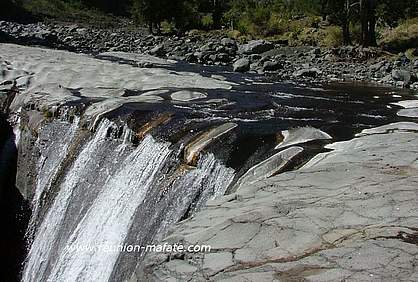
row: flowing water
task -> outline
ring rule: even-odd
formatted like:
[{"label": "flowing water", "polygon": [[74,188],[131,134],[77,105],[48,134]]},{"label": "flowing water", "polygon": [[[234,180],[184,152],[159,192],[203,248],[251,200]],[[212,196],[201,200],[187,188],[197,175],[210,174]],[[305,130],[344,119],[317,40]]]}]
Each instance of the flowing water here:
[{"label": "flowing water", "polygon": [[[87,93],[99,93],[109,86],[119,87],[117,81],[108,81],[100,76],[102,88],[91,88],[94,79],[83,81],[87,89],[64,87],[57,88],[69,101],[62,107],[67,110],[79,110],[74,118],[69,119],[67,114],[49,119],[37,129],[37,134],[32,136],[30,130],[16,131],[15,138],[10,127],[8,139],[1,140],[2,150],[8,148],[16,154],[15,143],[19,143],[21,162],[34,161],[33,171],[35,180],[26,194],[32,201],[32,215],[27,232],[28,252],[22,273],[22,281],[122,281],[128,279],[145,254],[144,252],[123,252],[116,248],[126,245],[144,245],[157,242],[165,236],[173,224],[192,215],[203,207],[208,200],[224,195],[249,169],[280,152],[276,147],[282,138],[281,131],[297,127],[316,127],[331,136],[332,140],[308,142],[302,145],[304,152],[286,166],[286,170],[296,168],[322,150],[325,143],[353,138],[356,133],[364,129],[407,119],[396,116],[398,108],[391,103],[414,98],[409,92],[367,85],[343,84],[307,85],[275,81],[251,75],[237,75],[225,69],[180,64],[159,66],[165,68],[159,79],[183,78],[154,92],[130,89],[110,89],[110,93],[124,93],[114,100],[88,96]],[[113,106],[93,118],[94,124],[88,124],[85,109],[95,103],[106,106],[106,101]],[[197,82],[216,77],[218,82],[207,83],[207,88],[181,88],[180,84],[198,78]],[[201,99],[189,101],[171,99],[180,90],[199,92]],[[191,161],[185,156],[186,148],[203,139],[204,148],[193,156]],[[125,63],[113,58],[100,58],[115,65],[99,64],[97,69],[106,76],[107,70]],[[153,78],[158,72],[153,73],[144,74],[143,84],[159,85]],[[225,124],[233,124],[232,130],[210,135]],[[135,102],[138,98],[158,96],[158,100]],[[71,69],[81,80],[83,67]],[[124,66],[132,79],[136,69]],[[27,154],[27,148],[36,149],[36,154]],[[73,58],[67,54],[59,53],[59,58]],[[136,85],[136,80],[128,80],[127,85]],[[59,68],[66,63],[57,59]],[[233,86],[226,89],[224,81]],[[98,106],[90,114],[102,109]],[[2,155],[0,165],[6,163]],[[22,110],[31,113],[31,108]],[[20,171],[25,175],[32,172]],[[70,84],[78,82],[72,79]]]},{"label": "flowing water", "polygon": [[[36,229],[23,274],[23,281],[107,281],[111,276],[120,253],[109,249],[121,246],[128,240],[130,230],[140,222],[134,221],[138,207],[146,204],[147,194],[154,190],[172,189],[168,187],[163,187],[161,171],[174,162],[170,156],[174,153],[170,148],[170,143],[157,141],[149,134],[135,147],[125,141],[127,133],[119,140],[109,139],[109,133],[116,128],[115,124],[106,119],[101,122],[93,137],[84,145],[58,187],[56,197]],[[195,169],[186,170],[173,184],[174,190],[183,190],[176,197],[176,202],[167,212],[157,232],[161,234],[173,223],[179,220],[184,215],[181,211],[188,207],[194,199],[199,199],[193,204],[195,209],[203,205],[207,199],[223,194],[234,176],[234,172],[220,164],[211,153],[203,157]],[[39,207],[39,196],[59,170],[55,168],[53,172],[39,175],[37,184],[44,183],[35,194],[34,206],[36,211]],[[59,167],[66,157],[66,145],[61,143],[60,154],[51,155],[51,165]],[[78,120],[67,131],[68,136],[74,136]],[[42,155],[39,160],[46,168],[48,161]]]}]

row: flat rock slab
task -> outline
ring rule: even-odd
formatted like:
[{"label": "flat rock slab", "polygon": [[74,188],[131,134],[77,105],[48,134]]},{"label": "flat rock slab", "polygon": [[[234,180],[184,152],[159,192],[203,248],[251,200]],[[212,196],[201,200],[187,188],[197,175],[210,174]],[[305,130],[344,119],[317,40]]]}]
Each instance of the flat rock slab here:
[{"label": "flat rock slab", "polygon": [[[144,103],[152,103],[161,99],[148,93],[149,98],[142,98],[125,95],[126,91],[137,92],[163,91],[167,89],[179,89],[177,93],[173,94],[173,99],[177,100],[186,101],[200,97],[204,98],[204,93],[185,90],[192,89],[204,90],[209,89],[231,89],[234,83],[203,76],[197,73],[182,71],[176,71],[167,67],[174,66],[172,62],[150,56],[118,52],[103,53],[101,59],[92,56],[64,51],[22,46],[10,44],[0,44],[0,83],[12,83],[16,81],[20,93],[13,102],[12,110],[17,110],[20,106],[31,103],[35,104],[41,109],[47,109],[70,102],[74,102],[86,98],[95,101],[112,100],[94,107],[91,111],[96,116],[103,114],[124,104],[133,102]],[[121,60],[137,63],[148,63],[153,64],[154,68],[142,68],[134,65],[117,63]],[[104,60],[103,57],[111,57],[111,60]]]},{"label": "flat rock slab", "polygon": [[172,233],[163,241],[170,243],[199,244],[212,245],[210,253],[187,253],[182,255],[164,254],[149,254],[132,281],[331,281],[418,281],[417,261],[418,257],[418,192],[418,132],[402,130],[405,125],[399,124],[399,131],[393,123],[389,132],[386,128],[374,130],[379,134],[371,134],[359,137],[350,141],[335,143],[329,146],[333,151],[318,155],[309,166],[241,187],[236,193],[208,203],[207,207],[193,217],[176,225]]},{"label": "flat rock slab", "polygon": [[368,135],[377,134],[382,134],[391,132],[396,131],[414,131],[418,132],[418,124],[414,122],[399,122],[397,123],[393,123],[379,127],[375,128],[367,129],[364,130],[360,133],[356,134],[356,137],[364,136]]},{"label": "flat rock slab", "polygon": [[303,152],[303,148],[295,146],[286,149],[275,154],[267,159],[256,165],[250,168],[237,182],[233,190],[235,191],[241,187],[258,181],[267,179],[273,176],[278,173],[294,158],[302,152]]},{"label": "flat rock slab", "polygon": [[395,102],[397,103],[393,103],[391,104],[395,105],[405,108],[418,108],[418,100],[406,100],[405,101]]},{"label": "flat rock slab", "polygon": [[185,102],[194,100],[206,98],[208,96],[204,93],[195,91],[183,90],[182,91],[178,91],[171,94],[171,98],[172,100]]},{"label": "flat rock slab", "polygon": [[281,132],[284,137],[283,141],[278,145],[277,145],[275,149],[286,147],[293,145],[304,143],[311,141],[318,140],[329,140],[333,138],[328,134],[327,133],[315,128],[311,127],[300,127],[302,128],[297,128],[284,131]]},{"label": "flat rock slab", "polygon": [[399,116],[403,117],[418,118],[418,108],[408,108],[406,109],[401,110],[396,114]]}]

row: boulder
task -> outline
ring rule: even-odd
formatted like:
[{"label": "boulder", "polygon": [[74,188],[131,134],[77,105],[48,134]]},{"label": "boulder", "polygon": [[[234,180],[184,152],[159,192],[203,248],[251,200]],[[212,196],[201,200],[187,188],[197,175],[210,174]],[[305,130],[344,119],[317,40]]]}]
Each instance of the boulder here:
[{"label": "boulder", "polygon": [[260,54],[269,51],[274,48],[274,46],[271,42],[263,40],[253,40],[246,44],[240,46],[239,51],[240,53],[247,54]]},{"label": "boulder", "polygon": [[410,72],[406,70],[396,70],[396,69],[392,71],[392,79],[398,82],[404,82],[404,84],[408,85],[413,82],[415,81],[415,76]]},{"label": "boulder", "polygon": [[206,132],[202,133],[192,140],[190,143],[185,146],[184,155],[184,160],[186,164],[191,165],[196,165],[198,158],[199,160],[199,155],[201,151],[220,137],[226,134],[238,126],[236,123],[226,123],[213,128]]},{"label": "boulder", "polygon": [[315,78],[322,73],[319,69],[315,68],[309,68],[305,69],[301,69],[294,72],[293,75],[295,77],[310,77]]},{"label": "boulder", "polygon": [[274,148],[278,149],[298,144],[300,144],[316,140],[330,140],[333,138],[328,134],[318,129],[311,127],[303,127],[282,131],[281,133],[283,136],[283,141]]},{"label": "boulder", "polygon": [[280,69],[283,69],[283,65],[280,62],[276,61],[265,61],[263,65],[263,71],[276,71]]},{"label": "boulder", "polygon": [[236,44],[235,40],[234,40],[230,38],[225,38],[221,39],[221,45],[226,46],[230,46],[228,47],[235,46],[236,46]]},{"label": "boulder", "polygon": [[216,54],[216,61],[224,62],[226,63],[231,61],[231,57],[228,54],[224,53],[218,53],[220,54]]},{"label": "boulder", "polygon": [[238,180],[232,189],[234,192],[240,189],[241,186],[248,185],[261,180],[265,180],[277,174],[291,161],[301,153],[303,152],[303,148],[298,146],[294,146],[286,149],[275,154],[263,161],[257,164],[252,167],[241,177]]},{"label": "boulder", "polygon": [[156,46],[149,51],[149,54],[156,56],[161,56],[165,55],[165,51],[163,46],[162,45],[158,45]]},{"label": "boulder", "polygon": [[373,64],[369,67],[370,71],[374,72],[377,71],[381,70],[385,65],[386,63],[386,61],[380,61],[380,62]]},{"label": "boulder", "polygon": [[253,54],[248,57],[251,63],[254,63],[260,61],[262,58],[263,57],[258,54]]},{"label": "boulder", "polygon": [[250,68],[250,62],[248,58],[242,58],[238,60],[233,64],[233,70],[236,72],[245,72],[249,70]]}]

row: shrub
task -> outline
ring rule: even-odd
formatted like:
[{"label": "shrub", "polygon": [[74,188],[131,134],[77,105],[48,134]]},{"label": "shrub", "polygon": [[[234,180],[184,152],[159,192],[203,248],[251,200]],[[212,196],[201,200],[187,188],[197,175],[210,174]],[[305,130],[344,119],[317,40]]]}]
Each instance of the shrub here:
[{"label": "shrub", "polygon": [[343,43],[343,37],[341,28],[336,26],[329,26],[324,29],[323,32],[322,41],[321,39],[320,45],[327,47],[337,47],[342,45]]},{"label": "shrub", "polygon": [[164,20],[161,24],[161,28],[163,33],[169,34],[173,34],[176,30],[175,24],[171,22],[165,21]]},{"label": "shrub", "polygon": [[208,15],[203,16],[201,20],[201,22],[202,26],[206,29],[209,29],[214,26],[213,25],[214,23],[213,18],[211,14],[206,14]]},{"label": "shrub", "polygon": [[382,38],[380,42],[384,49],[388,51],[395,52],[403,52],[411,48],[415,48],[418,44],[418,18],[414,18],[405,21],[396,28],[387,30],[382,33]]},{"label": "shrub", "polygon": [[36,17],[41,18],[46,18],[59,20],[66,21],[78,21],[88,23],[90,23],[101,26],[107,26],[112,25],[115,23],[113,18],[98,10],[94,8],[88,8],[80,1],[49,0],[33,0],[29,1],[23,1],[23,8],[30,13]]},{"label": "shrub", "polygon": [[229,36],[227,37],[234,39],[238,39],[241,35],[241,33],[237,30],[230,30],[227,35]]}]

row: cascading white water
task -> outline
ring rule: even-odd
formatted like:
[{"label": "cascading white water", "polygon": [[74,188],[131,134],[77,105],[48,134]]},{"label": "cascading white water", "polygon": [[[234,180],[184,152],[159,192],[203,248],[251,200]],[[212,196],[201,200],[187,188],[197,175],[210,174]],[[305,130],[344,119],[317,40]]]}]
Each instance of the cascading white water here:
[{"label": "cascading white water", "polygon": [[[206,154],[202,156],[196,168],[187,170],[178,177],[176,181],[168,186],[168,182],[163,181],[163,167],[176,163],[168,143],[155,141],[152,136],[146,136],[136,148],[129,143],[132,133],[130,129],[125,128],[120,141],[108,137],[110,132],[117,132],[117,126],[105,118],[91,139],[85,143],[55,189],[49,187],[52,179],[58,170],[45,169],[52,168],[54,163],[59,164],[63,160],[57,157],[49,160],[54,162],[40,166],[40,171],[46,170],[37,183],[40,192],[45,191],[49,194],[56,190],[56,196],[42,217],[32,221],[33,226],[37,223],[36,232],[26,262],[22,278],[23,282],[36,281],[104,281],[114,280],[113,271],[119,267],[121,253],[115,249],[136,236],[135,231],[142,226],[136,220],[140,215],[136,210],[142,205],[147,206],[147,194],[151,191],[157,192],[167,189],[176,195],[169,198],[170,203],[167,209],[155,211],[158,223],[156,234],[163,236],[169,226],[179,220],[194,200],[193,210],[198,210],[208,199],[224,193],[234,176],[234,171],[226,167],[215,158],[213,154]],[[67,134],[73,137],[76,128],[72,128]],[[64,146],[61,154],[65,155],[68,148]]]},{"label": "cascading white water", "polygon": [[[205,204],[207,200],[216,198],[223,195],[235,176],[235,172],[233,169],[225,167],[211,152],[203,155],[198,162],[197,167],[190,170],[185,173],[174,182],[170,188],[172,190],[172,194],[181,194],[182,196],[176,198],[176,202],[167,210],[159,228],[157,234],[161,235],[165,234],[168,228],[179,220],[184,213],[186,208],[191,204],[193,200],[199,199],[193,206],[193,211],[195,212],[201,209]],[[160,236],[154,239],[159,240],[163,238]]]},{"label": "cascading white water", "polygon": [[[54,177],[57,173],[66,157],[70,146],[73,141],[79,126],[79,118],[76,117],[70,127],[62,133],[62,132],[56,129],[55,136],[48,136],[48,145],[42,146],[38,143],[44,142],[38,137],[35,146],[40,148],[45,147],[41,152],[37,165],[37,169],[38,175],[34,195],[32,201],[32,215],[30,224],[28,225],[34,227],[35,223],[32,221],[37,219],[40,206],[40,200],[42,193],[50,188]],[[58,121],[58,128],[61,129],[69,126],[66,123]],[[30,233],[34,230],[29,230]],[[34,235],[29,233],[29,236]],[[52,130],[48,130],[50,133]]]},{"label": "cascading white water", "polygon": [[68,241],[68,247],[60,255],[47,281],[107,281],[112,271],[118,256],[118,252],[106,252],[102,249],[97,248],[87,252],[83,250],[83,246],[115,246],[122,245],[128,233],[132,218],[137,207],[142,201],[147,190],[152,185],[157,174],[166,160],[170,152],[168,144],[155,142],[152,137],[147,136],[136,150],[129,155],[121,165],[121,169],[109,180],[84,217],[78,224]]},{"label": "cascading white water", "polygon": [[36,233],[35,237],[28,254],[28,258],[24,270],[22,280],[27,282],[32,281],[41,281],[45,280],[46,269],[48,265],[48,260],[53,249],[55,240],[61,228],[67,207],[70,203],[72,193],[76,186],[77,182],[77,178],[82,177],[85,173],[84,169],[95,151],[105,140],[109,124],[103,123],[92,140],[88,142],[76,160],[66,177],[52,205],[42,221]]}]

